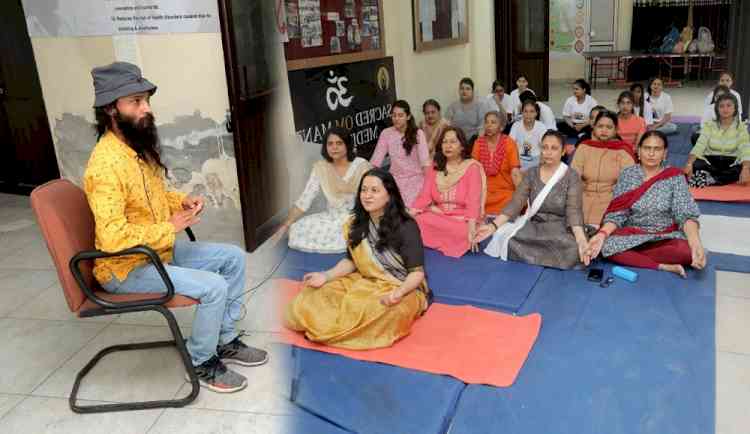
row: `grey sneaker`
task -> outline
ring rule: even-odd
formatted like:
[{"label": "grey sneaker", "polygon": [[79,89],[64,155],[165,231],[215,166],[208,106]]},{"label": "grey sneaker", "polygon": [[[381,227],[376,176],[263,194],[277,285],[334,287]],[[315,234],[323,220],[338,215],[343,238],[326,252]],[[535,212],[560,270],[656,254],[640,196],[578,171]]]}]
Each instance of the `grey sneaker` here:
[{"label": "grey sneaker", "polygon": [[212,358],[200,365],[194,368],[199,380],[201,386],[218,393],[230,393],[239,391],[243,389],[247,386],[247,381],[245,377],[238,373],[228,369],[217,356],[213,356]]},{"label": "grey sneaker", "polygon": [[229,343],[217,346],[217,352],[220,359],[227,364],[236,364],[244,366],[258,366],[268,362],[268,353],[264,350],[248,346],[240,339],[242,334]]}]

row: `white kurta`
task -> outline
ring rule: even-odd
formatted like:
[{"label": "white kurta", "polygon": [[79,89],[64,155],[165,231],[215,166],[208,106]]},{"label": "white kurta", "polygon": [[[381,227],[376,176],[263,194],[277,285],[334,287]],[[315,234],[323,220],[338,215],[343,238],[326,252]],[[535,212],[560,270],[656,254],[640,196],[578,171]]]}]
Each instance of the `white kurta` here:
[{"label": "white kurta", "polygon": [[[354,194],[349,194],[342,200],[334,200],[321,186],[321,180],[314,169],[302,194],[294,205],[305,212],[309,209],[314,199],[323,191],[327,203],[325,211],[305,216],[292,224],[289,230],[289,247],[300,251],[316,253],[341,253],[346,251],[346,243],[343,236],[343,225],[350,214],[354,204]],[[362,164],[369,166],[369,162],[361,158],[354,158],[342,180],[349,181],[354,174],[363,173],[359,169]]]}]

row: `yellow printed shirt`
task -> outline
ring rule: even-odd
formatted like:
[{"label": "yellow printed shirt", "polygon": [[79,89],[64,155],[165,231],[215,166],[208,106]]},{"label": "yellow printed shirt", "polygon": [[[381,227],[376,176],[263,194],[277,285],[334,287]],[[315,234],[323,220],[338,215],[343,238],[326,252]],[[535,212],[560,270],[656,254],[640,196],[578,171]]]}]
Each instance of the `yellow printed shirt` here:
[{"label": "yellow printed shirt", "polygon": [[[186,195],[180,192],[167,191],[162,169],[141,159],[134,150],[111,132],[107,132],[96,145],[87,164],[83,180],[84,190],[95,220],[95,248],[110,253],[140,245],[145,245],[155,250],[165,264],[172,260],[175,237],[174,226],[168,221],[173,213],[182,209],[181,204]],[[95,260],[94,275],[101,284],[110,281],[113,276],[123,282],[133,269],[148,262],[147,258],[141,254],[128,256],[99,259]]]}]

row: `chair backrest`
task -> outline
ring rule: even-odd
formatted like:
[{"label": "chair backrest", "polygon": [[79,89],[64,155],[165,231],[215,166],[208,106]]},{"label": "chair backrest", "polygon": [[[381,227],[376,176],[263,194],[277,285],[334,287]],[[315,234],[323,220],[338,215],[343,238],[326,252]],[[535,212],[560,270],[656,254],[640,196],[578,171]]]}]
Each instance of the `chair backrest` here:
[{"label": "chair backrest", "polygon": [[[81,290],[69,268],[69,263],[72,257],[81,251],[94,249],[95,227],[95,222],[83,190],[68,180],[62,179],[57,179],[35,188],[31,194],[31,205],[57,271],[59,279],[69,307],[72,312],[77,312],[86,299],[85,293]],[[95,281],[92,270],[93,263],[84,260],[81,264],[82,273],[87,284],[94,288],[98,287]]]}]

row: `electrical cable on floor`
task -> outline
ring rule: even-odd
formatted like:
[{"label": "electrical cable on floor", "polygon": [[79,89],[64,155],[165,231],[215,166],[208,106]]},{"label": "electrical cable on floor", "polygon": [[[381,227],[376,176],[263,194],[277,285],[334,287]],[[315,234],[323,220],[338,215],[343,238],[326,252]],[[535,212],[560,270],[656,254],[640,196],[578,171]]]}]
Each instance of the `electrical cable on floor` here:
[{"label": "electrical cable on floor", "polygon": [[269,274],[262,279],[261,282],[255,285],[251,288],[245,291],[231,300],[230,300],[229,304],[239,303],[241,307],[241,313],[238,318],[230,318],[235,321],[241,321],[247,316],[247,308],[246,304],[249,300],[242,302],[237,301],[247,295],[251,295],[272,278],[286,259],[290,249],[287,242],[285,243],[286,247],[279,261],[272,269]]}]

